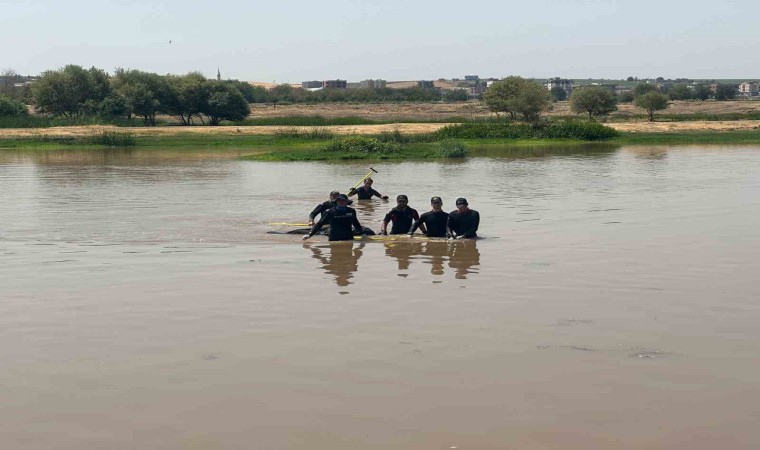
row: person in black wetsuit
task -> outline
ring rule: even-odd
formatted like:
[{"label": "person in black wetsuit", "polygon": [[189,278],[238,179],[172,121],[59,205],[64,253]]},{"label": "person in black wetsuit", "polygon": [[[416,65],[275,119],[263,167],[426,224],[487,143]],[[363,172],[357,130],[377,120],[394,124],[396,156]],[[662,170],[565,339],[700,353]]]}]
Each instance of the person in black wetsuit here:
[{"label": "person in black wetsuit", "polygon": [[442,201],[441,197],[436,196],[431,198],[431,202],[432,210],[424,213],[415,221],[409,233],[409,236],[413,236],[418,226],[427,237],[436,237],[443,238],[447,237],[447,223],[449,214],[443,211],[442,210]]},{"label": "person in black wetsuit", "polygon": [[457,239],[470,238],[476,238],[480,220],[478,212],[469,208],[466,198],[458,198],[456,201],[457,210],[450,212],[447,224],[448,232],[450,236]]},{"label": "person in black wetsuit", "polygon": [[368,200],[375,196],[384,200],[388,200],[388,196],[381,195],[379,192],[372,188],[373,181],[370,177],[364,180],[364,185],[356,189],[352,189],[348,192],[348,196],[358,195],[358,200]]},{"label": "person in black wetsuit", "polygon": [[408,233],[414,221],[419,220],[419,215],[416,210],[408,206],[408,197],[405,195],[397,195],[397,206],[387,213],[383,220],[380,235],[387,235],[387,227],[389,222],[392,222],[391,234],[404,234]]},{"label": "person in black wetsuit", "polygon": [[[326,211],[336,206],[335,201],[340,194],[340,191],[332,191],[329,195],[329,200],[319,204],[314,209],[309,215],[309,220],[308,225],[313,226],[315,222],[314,220],[319,214],[320,218]],[[353,203],[350,199],[347,204]]]},{"label": "person in black wetsuit", "polygon": [[352,208],[348,207],[348,199],[346,195],[341,194],[336,199],[336,206],[328,210],[303,238],[305,240],[317,233],[327,222],[330,226],[328,236],[328,241],[334,241],[353,240],[354,233],[352,231],[352,226],[357,234],[361,234],[363,230],[358,220],[356,211]]}]

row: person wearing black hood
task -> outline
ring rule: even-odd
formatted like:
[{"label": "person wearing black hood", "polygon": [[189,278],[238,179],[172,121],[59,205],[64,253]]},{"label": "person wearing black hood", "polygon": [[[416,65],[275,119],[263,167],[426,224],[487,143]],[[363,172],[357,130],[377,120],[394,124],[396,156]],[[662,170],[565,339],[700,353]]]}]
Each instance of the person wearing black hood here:
[{"label": "person wearing black hood", "polygon": [[309,233],[303,237],[304,240],[308,239],[319,231],[325,223],[330,224],[328,235],[328,241],[338,241],[353,240],[354,233],[352,231],[352,226],[357,234],[362,234],[363,229],[358,220],[356,210],[347,206],[349,201],[346,195],[340,194],[336,199],[336,206],[324,213],[320,219],[311,229]]},{"label": "person wearing black hood", "polygon": [[[408,197],[405,195],[397,195],[397,206],[387,213],[383,220],[380,235],[387,235],[387,229],[388,223],[392,222],[392,226],[390,234],[405,234],[409,232],[414,222],[419,219],[419,215],[416,210],[408,206]],[[423,232],[425,231],[423,224]]]},{"label": "person wearing black hood", "polygon": [[457,210],[451,212],[448,219],[447,228],[449,235],[456,239],[462,239],[477,238],[477,232],[480,220],[478,212],[469,208],[466,198],[458,198],[456,201]]},{"label": "person wearing black hood", "polygon": [[[308,225],[313,226],[315,222],[315,218],[319,215],[321,217],[327,211],[332,208],[336,206],[335,202],[340,193],[339,191],[332,191],[329,195],[329,200],[319,204],[314,209],[309,215],[309,220]],[[350,199],[347,204],[353,203]]]},{"label": "person wearing black hood", "polygon": [[443,211],[442,210],[442,201],[441,197],[436,196],[431,198],[431,211],[425,212],[417,219],[409,232],[409,236],[413,236],[418,227],[428,237],[444,238],[447,237],[447,225],[449,214]]}]

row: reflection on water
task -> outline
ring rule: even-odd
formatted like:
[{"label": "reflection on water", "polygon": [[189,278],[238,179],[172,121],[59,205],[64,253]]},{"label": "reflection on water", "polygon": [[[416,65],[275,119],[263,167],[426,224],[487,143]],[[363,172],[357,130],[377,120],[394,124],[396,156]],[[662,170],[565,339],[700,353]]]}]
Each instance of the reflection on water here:
[{"label": "reflection on water", "polygon": [[[430,266],[430,274],[440,276],[446,274],[446,266],[452,270],[456,279],[466,279],[469,274],[478,273],[480,262],[480,254],[477,247],[477,240],[451,241],[433,241],[409,241],[383,242],[385,255],[397,261],[397,275],[401,277],[408,277],[413,260]],[[319,262],[319,269],[334,277],[335,283],[339,286],[347,286],[352,283],[353,274],[358,271],[358,260],[364,254],[365,242],[327,242],[325,243],[304,243],[303,247],[311,251],[311,256]],[[380,243],[370,243],[375,245]]]},{"label": "reflection on water", "polygon": [[[454,276],[458,279],[466,279],[468,274],[477,273],[480,263],[480,254],[477,247],[477,240],[451,241],[437,241],[422,241],[416,242],[412,241],[390,242],[385,242],[385,254],[396,259],[398,271],[405,271],[409,269],[413,260],[417,260],[425,264],[430,264],[430,273],[434,275],[444,275],[446,262],[448,261],[448,267],[454,270]],[[398,276],[406,276],[399,272]]]},{"label": "reflection on water", "polygon": [[358,269],[358,260],[362,255],[365,244],[361,242],[357,244],[353,242],[329,242],[324,244],[318,244],[304,243],[304,248],[309,249],[312,253],[312,257],[318,260],[325,272],[335,277],[335,281],[338,286],[348,286],[353,275]]},{"label": "reflection on water", "polygon": [[521,159],[554,156],[595,157],[614,154],[621,148],[619,145],[600,142],[601,143],[560,145],[553,144],[551,145],[534,145],[522,147],[516,147],[512,145],[502,145],[494,144],[475,146],[470,150],[470,154],[474,156],[484,156],[511,159]]}]

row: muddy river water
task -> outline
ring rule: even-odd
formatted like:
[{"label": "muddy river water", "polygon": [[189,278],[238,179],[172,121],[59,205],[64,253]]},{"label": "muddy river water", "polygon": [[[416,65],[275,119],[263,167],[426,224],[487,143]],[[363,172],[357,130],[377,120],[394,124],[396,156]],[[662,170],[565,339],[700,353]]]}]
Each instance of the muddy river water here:
[{"label": "muddy river water", "polygon": [[[244,151],[172,150],[0,151],[0,449],[573,449],[760,449],[760,147],[596,147],[591,149],[543,148],[515,151],[483,150],[465,161],[377,163],[374,188],[386,195],[409,194],[411,207],[427,211],[430,196],[441,195],[448,211],[462,195],[481,215],[480,240],[460,242],[364,242],[329,244],[322,237],[303,243],[299,236],[267,234],[290,229],[267,222],[298,222],[333,189],[345,190],[369,170],[366,163],[270,163],[239,160]],[[392,204],[378,200],[356,205],[362,224],[376,229]]]}]

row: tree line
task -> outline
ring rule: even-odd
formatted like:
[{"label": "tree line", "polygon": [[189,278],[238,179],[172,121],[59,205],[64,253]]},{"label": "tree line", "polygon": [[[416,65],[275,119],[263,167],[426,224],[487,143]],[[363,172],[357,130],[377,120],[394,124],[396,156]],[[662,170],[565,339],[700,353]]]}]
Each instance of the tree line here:
[{"label": "tree line", "polygon": [[[504,113],[510,120],[521,119],[530,123],[535,123],[539,121],[542,113],[549,111],[553,108],[553,94],[545,86],[534,81],[517,76],[511,76],[494,83],[488,88],[483,97],[488,108],[497,113]],[[604,117],[617,110],[619,99],[612,89],[602,86],[586,86],[574,89],[569,99],[572,112],[579,114],[588,114],[589,119]],[[642,84],[633,89],[633,102],[635,106],[646,111],[649,120],[653,121],[655,112],[666,108],[668,104],[668,97],[659,91],[657,86],[649,84]]]},{"label": "tree line", "polygon": [[249,116],[249,103],[283,104],[298,103],[353,102],[361,103],[391,102],[467,101],[468,97],[465,90],[444,91],[414,87],[399,89],[386,88],[326,89],[311,91],[289,85],[279,85],[269,89],[236,80],[210,80],[197,71],[183,75],[165,75],[122,68],[116,69],[113,75],[94,67],[87,69],[77,65],[68,65],[60,69],[43,72],[34,82],[19,89],[13,89],[13,82],[22,78],[16,75],[5,77],[0,85],[0,116],[6,116],[26,114],[26,104],[31,104],[38,113],[69,117],[123,118],[129,120],[137,116],[146,125],[155,125],[158,114],[177,117],[182,124],[189,125],[198,122],[218,125],[222,120],[239,121]]}]

